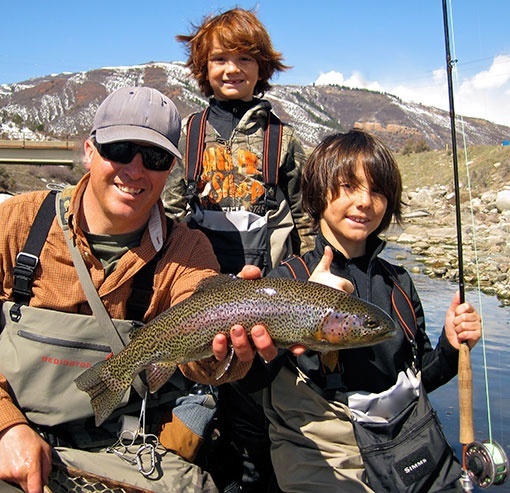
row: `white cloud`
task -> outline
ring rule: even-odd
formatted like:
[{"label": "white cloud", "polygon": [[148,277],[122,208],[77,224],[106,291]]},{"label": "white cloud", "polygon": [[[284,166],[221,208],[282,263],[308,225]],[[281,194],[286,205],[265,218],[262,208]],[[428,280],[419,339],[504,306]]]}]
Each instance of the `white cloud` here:
[{"label": "white cloud", "polygon": [[[486,119],[493,122],[510,126],[510,55],[499,55],[494,58],[489,68],[471,76],[462,78],[462,74],[454,66],[453,77],[455,111],[459,115]],[[449,111],[449,103],[446,70],[442,68],[431,72],[429,79],[425,81],[421,80],[419,84],[401,84],[397,86],[386,86],[376,81],[367,81],[360,72],[355,72],[349,77],[345,77],[343,73],[332,71],[320,75],[316,81],[315,85],[324,85],[333,84],[356,88],[363,88],[393,94],[405,101],[411,101]]]},{"label": "white cloud", "polygon": [[376,91],[383,91],[382,86],[377,82],[369,82],[365,80],[360,72],[356,71],[347,79],[344,76],[342,72],[331,71],[326,73],[321,73],[315,82],[316,85],[335,85],[353,88],[361,88]]},{"label": "white cloud", "polygon": [[344,77],[342,72],[331,71],[326,73],[321,73],[314,83],[317,85],[335,85],[344,86]]},{"label": "white cloud", "polygon": [[459,81],[459,86],[455,93],[455,97],[459,102],[459,110],[465,115],[478,117],[510,126],[510,56],[506,55],[501,55],[495,57],[489,69],[480,72],[469,78]]},{"label": "white cloud", "polygon": [[492,64],[488,70],[480,72],[464,83],[469,89],[475,90],[489,90],[501,88],[507,84],[510,80],[510,56],[505,55],[495,56]]}]

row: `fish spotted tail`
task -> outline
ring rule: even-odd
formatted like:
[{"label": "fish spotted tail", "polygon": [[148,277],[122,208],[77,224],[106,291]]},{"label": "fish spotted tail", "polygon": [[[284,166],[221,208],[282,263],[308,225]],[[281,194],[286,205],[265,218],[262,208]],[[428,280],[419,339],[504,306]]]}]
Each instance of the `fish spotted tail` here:
[{"label": "fish spotted tail", "polygon": [[96,426],[100,426],[110,415],[121,402],[126,392],[130,386],[130,380],[116,380],[114,385],[102,378],[103,370],[108,361],[103,361],[96,364],[82,373],[75,379],[75,383],[79,389],[88,393],[90,397],[91,405],[95,414],[95,422]]}]

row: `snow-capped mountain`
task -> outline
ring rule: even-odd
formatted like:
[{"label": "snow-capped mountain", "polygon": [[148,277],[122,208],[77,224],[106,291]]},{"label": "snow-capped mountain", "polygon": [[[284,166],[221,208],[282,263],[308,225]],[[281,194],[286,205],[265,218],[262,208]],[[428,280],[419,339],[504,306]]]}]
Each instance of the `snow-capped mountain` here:
[{"label": "snow-capped mountain", "polygon": [[[103,99],[112,91],[122,86],[143,85],[155,87],[169,96],[174,102],[183,116],[203,108],[207,103],[182,62],[162,63],[151,62],[141,65],[122,67],[106,67],[85,72],[56,74],[32,79],[17,83],[0,85],[0,138],[8,139],[81,138],[86,135],[92,124],[94,112]],[[451,138],[449,113],[432,107],[404,102],[393,95],[336,86],[288,86],[275,84],[265,97],[273,104],[274,110],[282,120],[293,125],[305,146],[312,147],[324,136],[332,132],[345,131],[355,126],[364,128],[379,136],[395,151],[409,144],[424,144],[430,149],[443,149],[450,146]],[[463,124],[457,123],[457,135],[461,147],[464,134],[468,145],[497,145],[510,136],[510,128],[479,119],[463,118]]]}]

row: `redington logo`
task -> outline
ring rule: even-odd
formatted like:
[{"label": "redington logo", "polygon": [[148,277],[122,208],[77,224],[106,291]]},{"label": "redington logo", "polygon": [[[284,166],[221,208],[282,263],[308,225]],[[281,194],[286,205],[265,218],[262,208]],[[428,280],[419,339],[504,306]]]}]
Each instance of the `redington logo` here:
[{"label": "redington logo", "polygon": [[88,368],[92,366],[91,362],[83,361],[79,361],[64,359],[55,358],[47,356],[42,356],[42,362],[44,363],[62,366],[73,367],[84,368]]}]

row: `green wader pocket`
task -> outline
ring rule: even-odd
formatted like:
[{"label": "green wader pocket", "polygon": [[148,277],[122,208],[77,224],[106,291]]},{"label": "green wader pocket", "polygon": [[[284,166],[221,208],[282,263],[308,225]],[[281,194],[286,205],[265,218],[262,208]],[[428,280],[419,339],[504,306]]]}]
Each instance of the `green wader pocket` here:
[{"label": "green wader pocket", "polygon": [[[102,328],[97,324],[96,317],[18,305],[12,302],[3,302],[0,325],[0,373],[6,377],[19,407],[33,423],[44,426],[52,426],[93,416],[88,394],[79,390],[73,380],[81,373],[94,364],[107,358],[111,351]],[[133,328],[133,322],[124,320],[112,320],[126,343],[129,339],[129,333]],[[128,391],[121,405],[127,404],[129,396]]]}]

